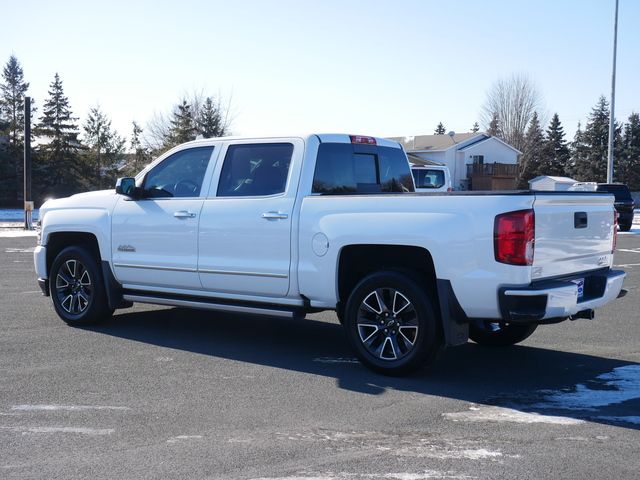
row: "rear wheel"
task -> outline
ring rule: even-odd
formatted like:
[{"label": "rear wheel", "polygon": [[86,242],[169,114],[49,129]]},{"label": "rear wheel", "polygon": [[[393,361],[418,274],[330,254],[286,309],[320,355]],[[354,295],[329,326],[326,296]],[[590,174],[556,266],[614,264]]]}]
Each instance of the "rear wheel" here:
[{"label": "rear wheel", "polygon": [[56,257],[51,267],[49,278],[49,285],[54,308],[59,317],[70,325],[85,325],[97,323],[110,317],[113,312],[108,306],[105,290],[100,269],[95,258],[89,250],[80,246],[74,246],[63,249]]},{"label": "rear wheel", "polygon": [[344,312],[344,325],[347,337],[356,354],[363,364],[378,372],[389,375],[403,375],[417,370],[434,362],[442,344],[441,337],[436,318],[428,295],[415,280],[406,274],[390,271],[384,271],[370,274],[360,282],[351,293]]},{"label": "rear wheel", "polygon": [[483,321],[477,321],[470,324],[469,333],[469,337],[475,342],[482,345],[491,346],[508,346],[516,344],[528,338],[536,329],[538,325],[521,325]]},{"label": "rear wheel", "polygon": [[619,227],[620,231],[622,231],[627,232],[631,230],[632,224],[620,224]]}]

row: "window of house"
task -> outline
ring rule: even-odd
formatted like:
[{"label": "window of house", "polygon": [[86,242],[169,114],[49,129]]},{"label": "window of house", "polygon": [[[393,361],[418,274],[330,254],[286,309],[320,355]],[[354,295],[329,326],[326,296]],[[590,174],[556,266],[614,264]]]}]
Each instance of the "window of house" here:
[{"label": "window of house", "polygon": [[483,165],[484,163],[484,155],[474,155],[472,156],[473,164],[478,164]]},{"label": "window of house", "polygon": [[263,196],[279,194],[285,191],[293,149],[293,145],[289,143],[269,143],[267,144],[246,144],[230,145],[227,150],[221,174],[217,192],[217,196]]}]

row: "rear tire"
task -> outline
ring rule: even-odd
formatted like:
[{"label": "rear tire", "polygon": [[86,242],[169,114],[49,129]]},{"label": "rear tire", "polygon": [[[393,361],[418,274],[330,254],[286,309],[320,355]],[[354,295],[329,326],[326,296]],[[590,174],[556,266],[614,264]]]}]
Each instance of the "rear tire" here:
[{"label": "rear tire", "polygon": [[484,321],[472,322],[469,327],[469,338],[480,345],[502,347],[514,345],[528,338],[536,329],[538,325],[521,325],[502,323],[496,323]]},{"label": "rear tire", "polygon": [[86,248],[82,246],[72,246],[66,248],[59,253],[53,262],[50,270],[49,279],[50,292],[54,308],[59,317],[69,325],[76,326],[96,324],[109,318],[114,312],[108,306],[101,269],[92,253]]},{"label": "rear tire", "polygon": [[408,374],[433,363],[442,347],[442,337],[435,313],[428,295],[420,284],[409,275],[392,271],[381,271],[369,275],[359,282],[350,295],[344,313],[344,325],[347,338],[360,361],[369,368],[382,374],[395,376]]},{"label": "rear tire", "polygon": [[623,225],[619,225],[619,227],[620,231],[627,232],[631,230],[632,226],[632,224],[628,224]]}]

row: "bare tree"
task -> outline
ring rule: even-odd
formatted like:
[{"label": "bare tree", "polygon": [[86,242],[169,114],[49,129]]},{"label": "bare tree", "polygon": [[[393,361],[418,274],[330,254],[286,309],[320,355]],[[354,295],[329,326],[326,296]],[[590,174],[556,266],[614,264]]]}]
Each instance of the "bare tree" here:
[{"label": "bare tree", "polygon": [[492,122],[499,124],[498,137],[519,150],[523,148],[526,129],[535,111],[542,111],[543,101],[541,93],[530,77],[524,74],[514,74],[510,77],[498,79],[488,91],[486,100],[481,109],[481,121],[485,130],[491,130]]},{"label": "bare tree", "polygon": [[230,125],[232,120],[231,113],[231,95],[228,99],[224,100],[220,94],[217,96],[206,95],[203,90],[195,91],[183,94],[179,101],[174,104],[169,112],[156,112],[147,123],[143,136],[145,147],[157,154],[164,150],[173,146],[172,141],[172,119],[178,112],[181,106],[188,105],[191,117],[194,119],[194,128],[200,135],[202,127],[200,120],[206,107],[214,109],[219,116],[220,124],[218,132],[220,136],[228,134]]}]

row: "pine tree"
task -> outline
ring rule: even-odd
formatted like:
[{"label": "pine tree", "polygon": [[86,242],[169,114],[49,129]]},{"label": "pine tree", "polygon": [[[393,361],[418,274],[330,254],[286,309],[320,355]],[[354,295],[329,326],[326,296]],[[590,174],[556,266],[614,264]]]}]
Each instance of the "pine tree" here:
[{"label": "pine tree", "polygon": [[519,160],[518,188],[528,188],[528,181],[541,174],[541,170],[544,153],[544,133],[540,125],[537,112],[534,112],[525,136],[524,141],[523,153]]},{"label": "pine tree", "polygon": [[442,122],[440,122],[437,126],[434,133],[437,135],[443,135],[446,133],[446,129]]},{"label": "pine tree", "polygon": [[132,133],[130,147],[133,156],[133,160],[129,164],[127,168],[127,174],[134,175],[141,171],[151,159],[148,151],[142,144],[142,137],[143,129],[134,120],[132,123]]},{"label": "pine tree", "polygon": [[584,131],[581,134],[580,140],[581,144],[578,149],[574,152],[574,162],[573,173],[576,179],[580,181],[593,182],[606,182],[607,174],[608,137],[609,123],[609,105],[605,97],[601,96],[592,111]]},{"label": "pine tree", "polygon": [[191,110],[191,106],[184,99],[174,110],[173,115],[170,121],[170,129],[165,148],[169,148],[182,143],[194,140],[196,137],[198,131]]},{"label": "pine tree", "polygon": [[624,126],[624,131],[619,156],[616,157],[616,166],[614,180],[627,184],[632,191],[636,191],[640,190],[640,115],[637,113],[632,113],[629,117],[627,122]]},{"label": "pine tree", "polygon": [[89,149],[82,156],[85,164],[89,170],[86,180],[88,188],[108,188],[114,184],[118,168],[123,159],[125,140],[118,135],[111,127],[111,121],[98,106],[91,108],[83,128],[84,132],[84,142]]},{"label": "pine tree", "polygon": [[499,122],[499,118],[497,112],[494,112],[493,116],[488,128],[487,133],[488,134],[492,136],[495,136],[500,137],[501,133],[500,125]]},{"label": "pine tree", "polygon": [[548,127],[544,141],[543,157],[540,169],[540,174],[555,176],[565,176],[568,172],[570,154],[568,145],[564,138],[565,134],[557,113],[555,113]]},{"label": "pine tree", "polygon": [[222,117],[219,109],[211,97],[207,97],[201,108],[200,114],[198,120],[198,132],[203,135],[204,138],[210,138],[223,136],[225,133]]},{"label": "pine tree", "polygon": [[41,164],[37,166],[34,163],[34,174],[40,178],[34,178],[34,184],[39,184],[43,195],[51,194],[57,196],[70,194],[79,190],[82,184],[82,170],[77,161],[77,153],[80,146],[77,137],[78,133],[77,118],[73,117],[68,98],[64,94],[62,83],[57,72],[50,86],[49,97],[43,107],[43,114],[35,130],[35,134],[42,140],[37,152]]},{"label": "pine tree", "polygon": [[480,129],[478,122],[475,122],[472,127],[471,131],[474,133],[477,133]]},{"label": "pine tree", "polygon": [[25,118],[24,113],[25,95],[29,87],[29,83],[25,82],[23,70],[15,55],[11,55],[2,72],[2,83],[0,83],[0,120],[4,117],[4,121],[0,121],[0,133],[6,135],[8,139],[8,144],[6,150],[0,158],[0,173],[1,177],[0,185],[6,196],[4,200],[13,203],[18,203],[22,201],[23,164],[22,160]]}]

